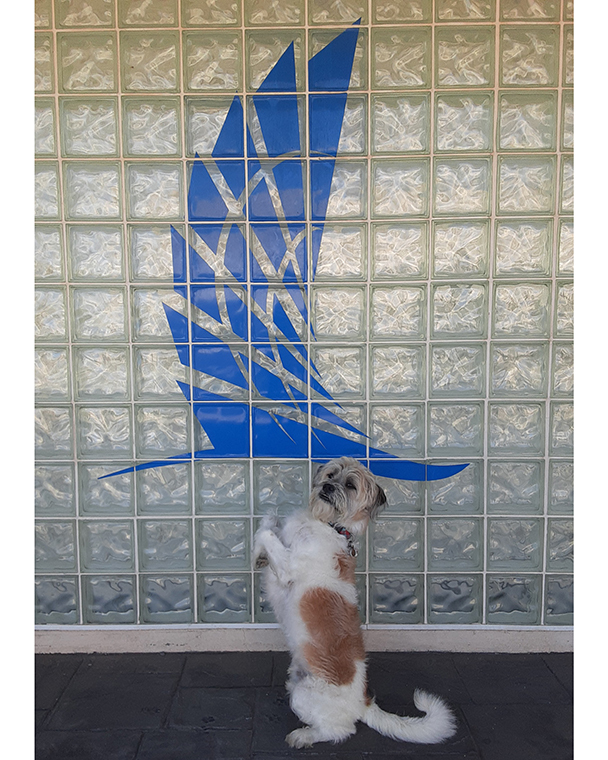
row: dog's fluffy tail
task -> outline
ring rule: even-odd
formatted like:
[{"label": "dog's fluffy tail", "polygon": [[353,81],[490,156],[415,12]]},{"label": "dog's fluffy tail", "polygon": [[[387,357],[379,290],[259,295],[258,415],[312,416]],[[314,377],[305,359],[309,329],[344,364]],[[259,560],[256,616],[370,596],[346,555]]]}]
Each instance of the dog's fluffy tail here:
[{"label": "dog's fluffy tail", "polygon": [[374,701],[369,705],[362,719],[368,726],[382,734],[396,740],[427,744],[439,743],[444,741],[456,732],[456,719],[445,703],[438,697],[417,689],[414,694],[414,703],[419,710],[427,714],[423,717],[403,717],[383,711]]}]

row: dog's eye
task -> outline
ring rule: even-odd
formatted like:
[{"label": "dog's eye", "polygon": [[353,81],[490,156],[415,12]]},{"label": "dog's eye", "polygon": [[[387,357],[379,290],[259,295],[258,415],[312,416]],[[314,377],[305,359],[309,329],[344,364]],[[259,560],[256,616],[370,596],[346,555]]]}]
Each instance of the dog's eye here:
[{"label": "dog's eye", "polygon": [[354,490],[356,489],[356,486],[354,482],[352,481],[347,481],[346,484],[345,483],[347,489]]},{"label": "dog's eye", "polygon": [[332,479],[334,477],[333,474],[334,473],[327,473],[327,477],[328,479]]}]

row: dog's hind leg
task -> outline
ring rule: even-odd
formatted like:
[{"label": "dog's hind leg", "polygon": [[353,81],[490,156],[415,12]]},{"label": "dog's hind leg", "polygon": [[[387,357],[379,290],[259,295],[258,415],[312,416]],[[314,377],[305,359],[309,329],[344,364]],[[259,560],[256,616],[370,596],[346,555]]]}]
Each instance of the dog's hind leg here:
[{"label": "dog's hind leg", "polygon": [[341,727],[332,727],[332,729],[324,729],[308,726],[294,730],[286,736],[286,741],[291,747],[298,748],[310,747],[313,743],[326,741],[336,743],[343,741],[356,732],[356,728],[354,723],[351,728]]}]

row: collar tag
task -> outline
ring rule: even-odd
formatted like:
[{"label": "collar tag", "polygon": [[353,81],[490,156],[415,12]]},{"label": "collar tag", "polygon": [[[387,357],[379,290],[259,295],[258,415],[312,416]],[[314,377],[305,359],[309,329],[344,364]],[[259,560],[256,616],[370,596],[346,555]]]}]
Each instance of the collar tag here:
[{"label": "collar tag", "polygon": [[342,535],[347,539],[347,548],[351,557],[356,557],[358,553],[352,535],[345,527],[340,525],[336,523],[328,523],[332,528]]}]

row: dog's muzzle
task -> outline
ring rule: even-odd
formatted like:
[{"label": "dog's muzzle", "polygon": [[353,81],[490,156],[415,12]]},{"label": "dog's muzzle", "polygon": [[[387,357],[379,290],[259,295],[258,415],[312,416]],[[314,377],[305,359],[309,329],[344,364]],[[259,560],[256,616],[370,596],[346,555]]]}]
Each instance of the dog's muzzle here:
[{"label": "dog's muzzle", "polygon": [[328,483],[324,483],[320,491],[320,498],[326,501],[331,503],[333,500],[333,496],[336,489],[334,484]]}]

